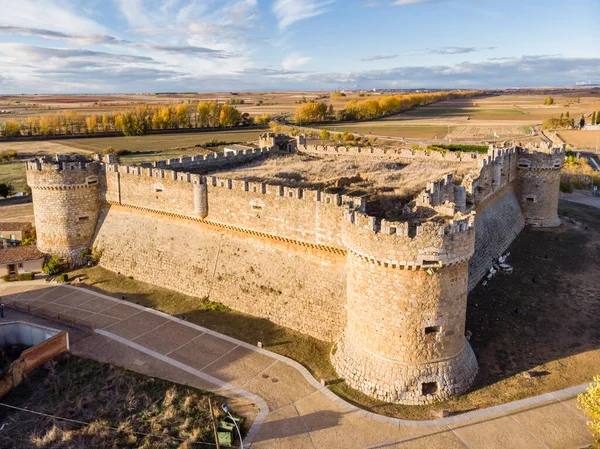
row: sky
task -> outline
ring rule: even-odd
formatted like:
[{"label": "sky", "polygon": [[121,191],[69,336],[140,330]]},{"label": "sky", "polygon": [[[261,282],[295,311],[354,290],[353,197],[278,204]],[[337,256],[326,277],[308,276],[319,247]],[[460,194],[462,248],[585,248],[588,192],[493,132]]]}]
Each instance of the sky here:
[{"label": "sky", "polygon": [[163,0],[0,0],[0,94],[33,93],[116,93],[364,89],[447,88],[489,88],[575,85],[579,82],[600,83],[600,0]]}]

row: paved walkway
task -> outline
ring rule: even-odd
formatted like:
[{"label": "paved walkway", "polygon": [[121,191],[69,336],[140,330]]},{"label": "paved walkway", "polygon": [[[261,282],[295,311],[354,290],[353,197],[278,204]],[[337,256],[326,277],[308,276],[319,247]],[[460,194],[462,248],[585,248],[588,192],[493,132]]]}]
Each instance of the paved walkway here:
[{"label": "paved walkway", "polygon": [[142,373],[171,380],[234,397],[253,402],[259,409],[245,441],[246,447],[287,449],[446,448],[451,449],[572,448],[576,449],[591,443],[583,415],[575,407],[575,397],[584,387],[577,387],[543,396],[449,418],[423,422],[398,420],[371,414],[347,404],[318,383],[302,366],[284,357],[156,311],[71,286],[60,286],[35,281],[0,285],[0,295],[8,306],[13,301],[28,305],[34,312],[53,312],[67,318],[85,320],[97,330],[91,336],[77,339],[71,346],[75,354],[111,362]]}]

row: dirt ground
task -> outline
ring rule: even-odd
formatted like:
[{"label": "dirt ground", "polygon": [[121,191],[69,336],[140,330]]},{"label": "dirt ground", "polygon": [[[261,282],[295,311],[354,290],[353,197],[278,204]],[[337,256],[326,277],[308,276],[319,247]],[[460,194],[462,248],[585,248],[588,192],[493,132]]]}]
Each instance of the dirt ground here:
[{"label": "dirt ground", "polygon": [[558,135],[568,144],[578,149],[589,149],[594,150],[600,148],[600,131],[582,130],[567,130],[563,131],[558,131]]}]

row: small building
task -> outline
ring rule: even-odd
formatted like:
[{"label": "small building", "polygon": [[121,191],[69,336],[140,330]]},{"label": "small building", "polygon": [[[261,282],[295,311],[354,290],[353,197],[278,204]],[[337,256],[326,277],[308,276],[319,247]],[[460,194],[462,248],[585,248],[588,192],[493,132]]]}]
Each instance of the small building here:
[{"label": "small building", "polygon": [[19,246],[24,238],[32,235],[33,229],[31,223],[27,222],[0,222],[0,248],[7,246]]},{"label": "small building", "polygon": [[226,156],[239,154],[249,150],[250,151],[254,150],[254,148],[249,146],[237,144],[231,144],[233,145],[229,145],[224,148],[224,153]]},{"label": "small building", "polygon": [[25,246],[9,247],[5,249],[0,249],[0,276],[3,276],[15,274],[36,273],[41,272],[44,264],[45,254],[39,251],[36,246],[32,245]]}]

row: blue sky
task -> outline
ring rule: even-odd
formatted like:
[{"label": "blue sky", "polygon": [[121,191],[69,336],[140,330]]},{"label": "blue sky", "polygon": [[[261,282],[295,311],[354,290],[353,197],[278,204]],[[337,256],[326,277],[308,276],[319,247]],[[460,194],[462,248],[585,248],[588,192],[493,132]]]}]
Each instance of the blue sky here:
[{"label": "blue sky", "polygon": [[600,82],[600,0],[581,0],[225,0],[0,0],[0,93],[46,93],[199,91],[384,88],[471,88],[570,85],[583,81]]}]

